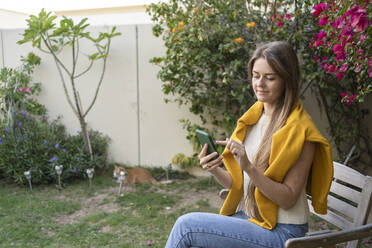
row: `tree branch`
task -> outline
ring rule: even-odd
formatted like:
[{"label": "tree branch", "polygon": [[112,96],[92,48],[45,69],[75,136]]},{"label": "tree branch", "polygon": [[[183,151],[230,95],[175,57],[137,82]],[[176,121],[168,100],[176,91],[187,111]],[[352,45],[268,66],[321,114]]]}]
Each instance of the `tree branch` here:
[{"label": "tree branch", "polygon": [[103,67],[99,82],[97,87],[96,90],[94,97],[90,105],[86,111],[83,115],[85,117],[89,112],[93,106],[97,98],[100,88],[102,84],[104,75],[105,73],[107,58],[108,53],[110,49],[110,44],[111,40],[109,39],[108,38],[107,49],[105,51],[106,56],[104,58]]}]

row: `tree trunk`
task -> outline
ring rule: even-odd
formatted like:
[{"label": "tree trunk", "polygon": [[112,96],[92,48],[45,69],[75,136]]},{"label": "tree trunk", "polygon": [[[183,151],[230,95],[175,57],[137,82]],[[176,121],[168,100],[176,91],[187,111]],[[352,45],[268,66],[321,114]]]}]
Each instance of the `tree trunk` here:
[{"label": "tree trunk", "polygon": [[79,116],[79,120],[81,128],[81,134],[83,138],[84,144],[84,149],[89,153],[91,161],[93,158],[93,154],[90,140],[87,128],[87,124],[84,118],[85,117]]}]

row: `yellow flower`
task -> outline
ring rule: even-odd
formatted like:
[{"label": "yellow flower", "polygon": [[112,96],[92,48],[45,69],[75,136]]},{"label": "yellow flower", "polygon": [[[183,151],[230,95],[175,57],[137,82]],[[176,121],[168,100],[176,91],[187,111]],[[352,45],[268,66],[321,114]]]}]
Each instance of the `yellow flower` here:
[{"label": "yellow flower", "polygon": [[184,25],[184,23],[183,22],[179,22],[178,25],[178,26],[183,27]]},{"label": "yellow flower", "polygon": [[172,30],[173,34],[174,33],[178,31],[183,31],[184,29],[182,26],[180,27],[174,27]]},{"label": "yellow flower", "polygon": [[239,43],[240,44],[244,42],[244,39],[240,37],[236,38],[232,41]]},{"label": "yellow flower", "polygon": [[256,23],[252,21],[252,22],[246,24],[247,27],[249,28],[253,28],[256,24]]},{"label": "yellow flower", "polygon": [[212,11],[209,9],[204,10],[205,13],[210,13]]}]

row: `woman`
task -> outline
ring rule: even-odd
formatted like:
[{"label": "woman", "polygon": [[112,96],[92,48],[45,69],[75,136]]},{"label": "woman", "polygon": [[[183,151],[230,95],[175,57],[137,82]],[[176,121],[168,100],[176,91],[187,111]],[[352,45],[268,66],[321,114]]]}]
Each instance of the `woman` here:
[{"label": "woman", "polygon": [[[298,59],[292,47],[284,42],[272,42],[257,48],[248,64],[248,74],[258,101],[241,117],[231,138],[215,143],[226,146],[222,155],[213,160],[215,153],[206,155],[207,145],[203,147],[199,157],[202,168],[210,172],[223,187],[230,190],[220,211],[220,215],[207,213],[189,213],[177,219],[165,247],[209,247],[213,248],[240,247],[283,247],[286,239],[304,236],[308,229],[307,224],[309,213],[306,197],[306,185],[311,194],[313,208],[320,213],[326,213],[327,201],[326,201],[333,175],[333,163],[329,144],[321,135],[304,109],[298,98],[300,75]],[[223,162],[227,170],[218,166]]]}]

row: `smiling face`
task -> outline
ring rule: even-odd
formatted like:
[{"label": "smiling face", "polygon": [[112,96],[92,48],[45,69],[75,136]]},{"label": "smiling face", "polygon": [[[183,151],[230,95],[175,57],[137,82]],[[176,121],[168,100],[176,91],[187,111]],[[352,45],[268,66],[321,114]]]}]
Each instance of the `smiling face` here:
[{"label": "smiling face", "polygon": [[253,89],[257,97],[258,101],[265,103],[265,109],[274,107],[283,93],[284,89],[284,84],[277,74],[275,73],[264,58],[258,58],[254,63],[252,71],[252,83]]}]

